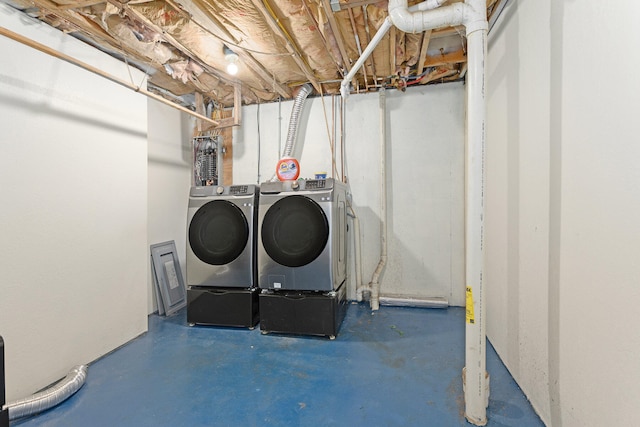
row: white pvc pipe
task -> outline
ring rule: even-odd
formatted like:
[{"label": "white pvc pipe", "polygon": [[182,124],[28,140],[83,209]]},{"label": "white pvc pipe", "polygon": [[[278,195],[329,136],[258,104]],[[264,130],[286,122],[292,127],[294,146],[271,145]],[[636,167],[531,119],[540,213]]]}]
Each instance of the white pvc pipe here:
[{"label": "white pvc pipe", "polygon": [[[385,19],[380,27],[359,58],[348,73],[344,78],[341,84],[340,92],[344,100],[349,96],[349,84],[363,64],[368,58],[393,24],[400,28],[394,21],[392,24],[391,13],[391,4],[389,4],[389,10],[390,16]],[[424,11],[437,8],[448,0],[428,0],[412,7],[408,11]],[[451,26],[455,24],[447,24]],[[408,31],[412,33],[416,31]],[[446,26],[443,24],[439,26]]]},{"label": "white pvc pipe", "polygon": [[380,282],[380,277],[387,261],[387,218],[386,173],[386,94],[384,88],[379,91],[380,128],[380,157],[381,161],[380,168],[380,202],[381,254],[379,262],[369,284],[371,292],[370,303],[371,309],[374,311],[379,309]]},{"label": "white pvc pipe", "polygon": [[486,81],[486,62],[488,26],[486,14],[486,0],[471,0],[431,10],[424,10],[428,5],[413,7],[410,11],[406,0],[389,0],[389,16],[396,27],[405,32],[420,32],[442,27],[462,24],[466,28],[468,70],[467,74],[466,179],[465,251],[466,261],[465,281],[467,289],[467,311],[465,331],[465,368],[463,372],[465,403],[465,417],[471,424],[482,425],[487,424],[486,411],[488,400],[488,383],[489,377],[486,371],[486,329],[483,274],[484,264],[483,238],[484,234],[483,218],[484,214],[484,185],[485,173],[484,169],[486,105],[485,95]]},{"label": "white pvc pipe", "polygon": [[379,299],[380,305],[393,306],[409,307],[432,308],[449,308],[449,303],[445,298],[441,297],[419,298],[411,298],[387,296],[381,296]]},{"label": "white pvc pipe", "polygon": [[449,6],[441,7],[437,9],[411,12],[407,6],[407,0],[390,0],[388,6],[389,14],[394,26],[407,33],[418,33],[426,30],[463,24],[466,4],[462,3],[455,3]]},{"label": "white pvc pipe", "polygon": [[359,218],[355,214],[355,212],[351,206],[349,208],[352,214],[351,215],[353,220],[354,234],[354,247],[355,269],[356,293],[356,299],[359,303],[364,298],[362,297],[364,289],[362,282],[361,250],[361,244],[360,225]]},{"label": "white pvc pipe", "polygon": [[447,0],[427,0],[408,8],[409,12],[431,10],[439,7],[443,5]]},{"label": "white pvc pipe", "polygon": [[347,98],[349,94],[349,86],[350,82],[354,77],[358,70],[370,55],[392,25],[391,20],[387,17],[382,24],[359,58],[348,73],[344,78],[341,84],[340,92],[343,99]]},{"label": "white pvc pipe", "polygon": [[476,425],[486,425],[486,409],[488,402],[488,375],[486,371],[486,313],[485,292],[483,280],[484,260],[484,204],[486,117],[486,60],[488,24],[486,18],[486,2],[482,0],[467,0],[474,13],[469,15],[478,18],[465,23],[467,38],[468,69],[466,78],[467,90],[467,138],[466,181],[467,185],[465,226],[466,232],[465,256],[466,260],[465,283],[472,297],[466,301],[473,307],[473,319],[467,318],[465,332],[465,416],[468,421]]}]

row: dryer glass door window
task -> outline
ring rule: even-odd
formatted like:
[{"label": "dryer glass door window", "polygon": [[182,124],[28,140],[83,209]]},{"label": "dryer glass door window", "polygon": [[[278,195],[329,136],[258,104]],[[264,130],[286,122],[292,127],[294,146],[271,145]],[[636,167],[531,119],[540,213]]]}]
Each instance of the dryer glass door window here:
[{"label": "dryer glass door window", "polygon": [[189,243],[195,255],[204,262],[213,265],[222,265],[230,263],[242,253],[248,241],[249,233],[249,227],[245,216],[237,206],[230,202],[223,200],[216,200],[207,203],[195,213],[189,227]]},{"label": "dryer glass door window", "polygon": [[312,200],[304,196],[289,196],[279,200],[270,207],[266,213],[262,222],[261,235],[263,246],[268,255],[279,264],[291,267],[299,267],[308,264],[316,259],[321,254],[325,247],[329,236],[329,225],[325,214],[320,206]]}]

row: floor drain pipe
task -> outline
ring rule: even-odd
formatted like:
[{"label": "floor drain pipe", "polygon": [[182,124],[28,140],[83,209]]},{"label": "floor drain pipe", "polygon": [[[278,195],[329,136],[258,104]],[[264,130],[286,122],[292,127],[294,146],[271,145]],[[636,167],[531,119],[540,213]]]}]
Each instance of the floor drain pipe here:
[{"label": "floor drain pipe", "polygon": [[69,372],[66,377],[56,384],[27,398],[22,399],[6,404],[4,408],[8,410],[9,414],[9,419],[13,420],[42,412],[63,402],[75,393],[84,385],[87,374],[87,365],[77,365]]},{"label": "floor drain pipe", "polygon": [[380,157],[381,161],[380,168],[380,202],[381,254],[379,262],[369,284],[371,292],[370,303],[372,311],[379,310],[380,281],[380,277],[387,262],[387,205],[386,172],[386,94],[383,87],[379,92],[380,126]]}]

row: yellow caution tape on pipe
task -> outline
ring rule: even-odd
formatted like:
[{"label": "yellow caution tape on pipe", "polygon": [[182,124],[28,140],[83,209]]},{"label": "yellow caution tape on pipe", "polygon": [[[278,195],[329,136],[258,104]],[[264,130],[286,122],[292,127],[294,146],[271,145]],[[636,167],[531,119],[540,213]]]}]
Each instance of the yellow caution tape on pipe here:
[{"label": "yellow caution tape on pipe", "polygon": [[474,309],[474,305],[472,287],[468,286],[466,288],[466,322],[472,324],[476,323],[475,322]]}]

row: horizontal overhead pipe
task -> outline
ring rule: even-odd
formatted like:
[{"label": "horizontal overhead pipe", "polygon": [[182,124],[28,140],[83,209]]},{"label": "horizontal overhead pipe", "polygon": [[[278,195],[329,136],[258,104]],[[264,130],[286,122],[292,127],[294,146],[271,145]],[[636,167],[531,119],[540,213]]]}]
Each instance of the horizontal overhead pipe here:
[{"label": "horizontal overhead pipe", "polygon": [[392,24],[391,20],[387,17],[363,52],[362,54],[342,81],[340,90],[342,98],[346,99],[349,94],[349,86],[350,82],[355,76],[359,69],[370,55],[390,28],[391,28]]},{"label": "horizontal overhead pipe", "polygon": [[[393,19],[391,15],[391,1],[389,4],[389,16],[385,19],[380,27],[350,71],[344,78],[341,84],[340,93],[345,100],[349,94],[349,85],[351,81],[360,68],[368,58],[391,27],[395,26],[402,29]],[[406,10],[409,12],[431,10],[437,8],[447,0],[428,0]],[[443,22],[440,26],[453,25]],[[416,32],[416,30],[409,31],[402,30],[406,32]],[[419,30],[418,32],[425,31],[423,30]]]},{"label": "horizontal overhead pipe", "polygon": [[120,85],[140,93],[159,102],[163,103],[206,122],[218,126],[219,122],[167,100],[162,97],[133,84],[107,73],[89,64],[83,62],[70,56],[9,30],[0,26],[0,34],[13,40],[33,48],[39,51],[67,62],[80,67]]}]

